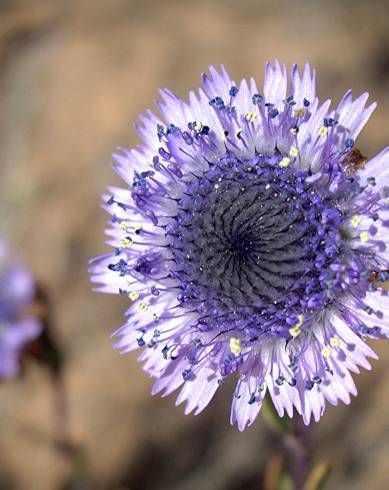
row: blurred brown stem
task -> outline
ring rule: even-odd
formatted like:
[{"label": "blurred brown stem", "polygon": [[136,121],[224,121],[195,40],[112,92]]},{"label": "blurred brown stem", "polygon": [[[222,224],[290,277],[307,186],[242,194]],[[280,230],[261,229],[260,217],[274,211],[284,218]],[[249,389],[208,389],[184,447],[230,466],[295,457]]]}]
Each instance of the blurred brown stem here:
[{"label": "blurred brown stem", "polygon": [[51,304],[49,300],[49,296],[46,289],[42,284],[38,284],[35,305],[36,311],[38,312],[43,325],[43,330],[41,335],[31,352],[41,364],[47,368],[50,374],[52,386],[53,394],[54,426],[56,435],[56,444],[62,454],[67,457],[72,454],[72,446],[69,433],[68,408],[66,388],[64,380],[64,356],[60,345],[58,342],[53,328]]},{"label": "blurred brown stem", "polygon": [[62,451],[66,454],[72,449],[69,434],[67,406],[66,392],[62,372],[55,373],[52,373],[52,380],[54,404],[54,420],[57,443],[60,451]]}]

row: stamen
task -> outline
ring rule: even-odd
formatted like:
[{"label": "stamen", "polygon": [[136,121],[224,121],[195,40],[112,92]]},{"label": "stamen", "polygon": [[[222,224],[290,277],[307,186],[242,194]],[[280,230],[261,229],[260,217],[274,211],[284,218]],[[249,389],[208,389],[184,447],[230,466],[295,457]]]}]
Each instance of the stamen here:
[{"label": "stamen", "polygon": [[149,306],[148,303],[144,302],[140,302],[142,303],[139,303],[139,309],[141,312],[145,312],[147,311]]},{"label": "stamen", "polygon": [[305,109],[303,108],[297,108],[299,109],[294,109],[294,117],[298,118],[302,118],[303,117],[305,113]]},{"label": "stamen", "polygon": [[325,358],[329,358],[331,356],[332,352],[331,348],[329,346],[325,346],[322,350],[322,356]]},{"label": "stamen", "polygon": [[249,110],[251,111],[247,112],[246,117],[245,115],[247,121],[252,122],[254,122],[257,118],[257,114],[255,110]]},{"label": "stamen", "polygon": [[362,221],[362,217],[359,215],[353,215],[350,222],[353,227],[356,228],[360,225]]},{"label": "stamen", "polygon": [[241,340],[237,338],[231,337],[230,340],[230,349],[233,354],[238,355],[242,352]]},{"label": "stamen", "polygon": [[338,338],[334,337],[333,336],[330,340],[330,343],[332,347],[339,347],[340,344],[340,340]]},{"label": "stamen", "polygon": [[289,154],[292,158],[296,158],[299,154],[299,151],[297,147],[293,146],[290,149]]},{"label": "stamen", "polygon": [[285,167],[289,166],[290,162],[291,162],[290,158],[286,157],[284,157],[279,163],[279,167],[283,168],[287,168]]},{"label": "stamen", "polygon": [[138,292],[134,290],[130,292],[128,296],[131,301],[136,301],[139,297],[140,296]]}]

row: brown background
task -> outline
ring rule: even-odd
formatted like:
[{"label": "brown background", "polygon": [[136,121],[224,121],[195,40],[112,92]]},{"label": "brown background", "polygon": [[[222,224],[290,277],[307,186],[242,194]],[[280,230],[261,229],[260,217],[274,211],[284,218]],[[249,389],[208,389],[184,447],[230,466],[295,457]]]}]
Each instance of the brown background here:
[{"label": "brown background", "polygon": [[[389,8],[387,2],[339,1],[220,1],[44,0],[0,1],[0,229],[19,247],[51,297],[54,335],[65,355],[65,385],[68,401],[68,435],[79,450],[64,455],[55,444],[56,428],[53,387],[46,369],[30,361],[23,379],[0,386],[0,487],[7,490],[98,489],[244,490],[261,489],[265,465],[278,450],[277,441],[261,419],[242,435],[228,425],[230,387],[222,391],[200,417],[184,417],[182,408],[174,408],[174,398],[160,400],[149,395],[151,382],[136,361],[136,354],[121,357],[113,349],[109,333],[121,324],[125,303],[121,298],[91,293],[87,270],[87,259],[104,251],[103,234],[106,217],[98,205],[106,185],[120,182],[109,167],[110,155],[116,145],[133,146],[138,140],[132,125],[139,113],[150,107],[159,87],[167,86],[184,97],[188,89],[198,87],[200,74],[210,64],[225,64],[236,79],[253,75],[262,82],[264,61],[277,57],[287,63],[308,61],[317,67],[319,96],[337,101],[349,86],[359,93],[367,89],[380,104],[359,141],[364,153],[372,155],[389,143]],[[384,490],[389,488],[389,343],[375,344],[381,360],[374,362],[374,372],[365,372],[356,379],[360,394],[349,407],[329,407],[322,421],[313,427],[315,461],[329,461],[334,468],[327,488],[333,490]]]}]

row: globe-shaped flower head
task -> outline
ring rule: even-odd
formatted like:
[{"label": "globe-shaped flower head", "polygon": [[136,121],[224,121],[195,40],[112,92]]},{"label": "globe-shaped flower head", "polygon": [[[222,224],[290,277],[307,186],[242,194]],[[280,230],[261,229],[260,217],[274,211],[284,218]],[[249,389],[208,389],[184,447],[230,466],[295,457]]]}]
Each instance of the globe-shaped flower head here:
[{"label": "globe-shaped flower head", "polygon": [[326,403],[349,402],[356,389],[349,371],[358,372],[358,366],[370,367],[366,357],[376,357],[365,341],[367,337],[386,338],[389,332],[389,296],[378,284],[389,277],[389,206],[389,149],[367,162],[354,142],[376,105],[365,108],[367,93],[354,100],[349,90],[335,110],[330,110],[330,100],[320,106],[315,93],[315,75],[306,64],[302,74],[293,66],[288,84],[287,70],[278,63],[266,66],[263,91],[259,91],[254,80],[235,83],[224,69],[210,68],[211,77],[203,74],[203,90],[190,93],[188,103],[166,90],[161,91],[162,102],[157,102],[161,117],[148,110],[137,130],[145,143],[133,150],[122,149],[115,157],[115,168],[128,185],[126,189],[111,188],[104,198],[107,211],[113,215],[108,232],[114,253],[97,258],[92,263],[93,279],[102,291],[127,295],[134,303],[128,311],[126,323],[116,333],[120,338],[116,346],[124,352],[143,347],[144,370],[157,379],[152,392],[167,395],[180,387],[177,403],[186,402],[186,412],[200,413],[229,375],[238,380],[232,401],[231,421],[242,430],[255,420],[267,390],[280,416],[299,412],[306,423],[323,415]]},{"label": "globe-shaped flower head", "polygon": [[15,258],[7,246],[5,241],[0,236],[0,379],[15,377],[20,372],[20,355],[25,345],[30,341],[38,337],[41,332],[42,326],[40,322],[28,310],[35,296],[35,282],[32,274],[21,262],[18,258]]}]

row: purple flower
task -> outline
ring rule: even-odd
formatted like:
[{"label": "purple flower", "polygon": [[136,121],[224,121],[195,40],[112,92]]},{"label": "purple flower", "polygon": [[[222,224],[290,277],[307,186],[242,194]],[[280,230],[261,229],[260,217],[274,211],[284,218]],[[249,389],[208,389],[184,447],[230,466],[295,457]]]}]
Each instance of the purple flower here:
[{"label": "purple flower", "polygon": [[306,424],[321,417],[327,401],[336,405],[340,400],[347,404],[357,391],[350,373],[359,373],[359,366],[370,368],[367,357],[377,357],[364,340],[389,337],[389,296],[378,283],[389,278],[389,148],[367,162],[354,143],[376,105],[365,106],[368,97],[366,93],[355,99],[349,90],[335,109],[330,109],[330,100],[320,105],[315,93],[315,75],[307,64],[301,75],[294,65],[289,82],[286,68],[277,63],[266,66],[263,91],[259,90],[254,80],[235,83],[224,69],[209,68],[211,76],[203,75],[203,88],[197,94],[191,92],[187,103],[168,90],[161,90],[162,101],[157,102],[161,117],[148,110],[136,128],[145,143],[133,150],[122,149],[115,155],[116,169],[127,185],[127,189],[109,188],[104,207],[113,216],[107,232],[115,251],[92,261],[92,280],[100,284],[99,291],[126,295],[135,303],[128,309],[126,322],[114,335],[121,337],[116,346],[123,352],[144,348],[140,358],[146,371],[156,379],[152,392],[167,395],[180,388],[177,404],[186,401],[186,413],[202,411],[229,375],[238,380],[232,402],[231,420],[242,430],[256,419],[267,391],[280,415],[300,413]]},{"label": "purple flower", "polygon": [[20,369],[19,357],[24,346],[30,341],[38,337],[41,331],[41,323],[35,318],[27,314],[27,310],[34,298],[35,292],[35,287],[32,275],[19,261],[12,258],[6,245],[5,241],[0,238],[0,379],[14,377],[19,373]]}]

